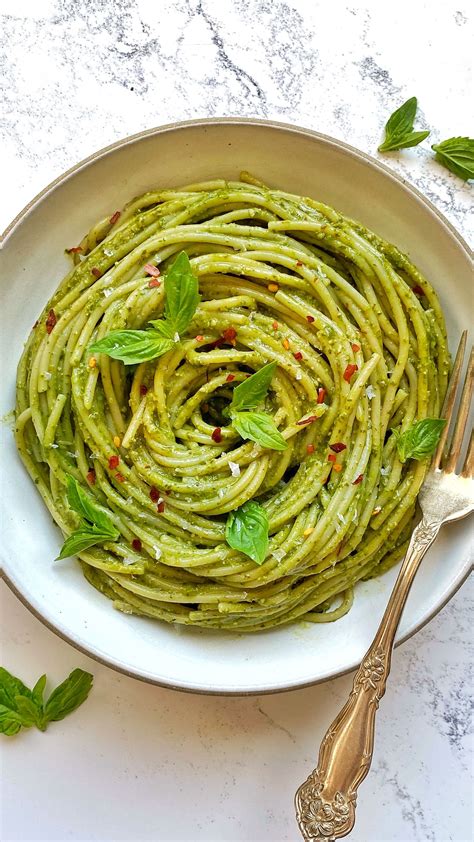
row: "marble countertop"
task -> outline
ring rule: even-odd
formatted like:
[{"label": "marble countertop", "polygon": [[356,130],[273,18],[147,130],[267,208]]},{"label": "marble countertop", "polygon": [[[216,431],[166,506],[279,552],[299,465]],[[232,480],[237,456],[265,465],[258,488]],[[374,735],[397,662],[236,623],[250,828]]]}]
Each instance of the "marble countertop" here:
[{"label": "marble countertop", "polygon": [[[1,229],[48,181],[95,150],[123,136],[163,123],[205,116],[255,116],[291,122],[335,136],[374,155],[389,112],[414,93],[420,102],[418,127],[432,127],[432,141],[473,132],[467,121],[470,30],[466,3],[449,0],[443,3],[396,3],[300,0],[67,0],[0,0],[2,56],[2,178]],[[45,671],[58,682],[76,665],[94,672],[95,686],[87,705],[45,734],[31,731],[1,742],[0,833],[1,840],[45,840],[197,842],[280,842],[297,839],[292,802],[294,791],[313,766],[324,730],[349,693],[351,677],[281,695],[241,698],[193,696],[149,686],[115,673],[78,653],[40,624],[1,584],[1,662],[29,683]],[[373,770],[360,792],[357,827],[350,838],[357,842],[466,842],[472,838],[471,754],[472,636],[472,585],[467,584],[428,626],[396,652],[391,682],[380,712]],[[472,189],[435,162],[428,145],[385,156],[384,160],[428,196],[468,240],[473,235]]]}]

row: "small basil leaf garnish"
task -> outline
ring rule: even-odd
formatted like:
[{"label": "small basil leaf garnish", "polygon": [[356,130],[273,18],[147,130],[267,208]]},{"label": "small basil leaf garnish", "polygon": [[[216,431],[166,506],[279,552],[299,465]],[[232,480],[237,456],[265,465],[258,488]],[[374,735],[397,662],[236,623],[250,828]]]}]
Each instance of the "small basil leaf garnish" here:
[{"label": "small basil leaf garnish", "polygon": [[263,412],[247,411],[231,413],[232,425],[242,438],[251,440],[266,448],[282,451],[287,448],[287,443],[276,426],[271,416]]},{"label": "small basil leaf garnish", "polygon": [[396,430],[391,430],[396,437],[396,442],[398,454],[400,461],[404,463],[410,458],[417,460],[421,460],[430,456],[435,452],[443,429],[446,424],[446,420],[442,419],[433,419],[427,418],[417,422],[401,434]]},{"label": "small basil leaf garnish", "polygon": [[269,541],[268,534],[269,525],[267,511],[256,501],[249,500],[235,511],[229,513],[226,525],[226,541],[230,547],[245,554],[258,564],[262,564],[267,554]]}]

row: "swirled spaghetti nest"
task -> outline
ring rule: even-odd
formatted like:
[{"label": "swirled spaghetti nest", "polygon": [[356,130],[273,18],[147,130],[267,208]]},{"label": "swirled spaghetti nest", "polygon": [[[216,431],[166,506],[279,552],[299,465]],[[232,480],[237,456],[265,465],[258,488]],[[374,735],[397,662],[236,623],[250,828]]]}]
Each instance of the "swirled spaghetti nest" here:
[{"label": "swirled spaghetti nest", "polygon": [[[66,476],[73,475],[106,512],[119,531],[119,539],[79,553],[85,577],[123,611],[172,622],[239,631],[255,631],[304,618],[315,621],[335,619],[350,608],[354,583],[382,572],[399,559],[406,549],[426,461],[400,464],[391,428],[405,429],[415,420],[438,414],[450,366],[443,317],[434,291],[408,258],[357,223],[314,200],[270,189],[244,175],[240,182],[215,181],[147,193],[91,229],[75,252],[75,264],[47,305],[27,343],[18,371],[17,448],[53,517],[67,536],[77,527],[77,518],[66,503]],[[102,354],[91,359],[90,345],[114,329],[140,329],[162,314],[164,286],[146,266],[165,268],[183,250],[189,255],[202,298],[186,336],[163,356],[131,368]],[[235,386],[270,361],[278,363],[265,408],[288,443],[284,451],[267,450],[238,436],[223,413]],[[225,542],[226,515],[252,498],[268,511],[270,543],[266,560],[260,566]]]}]

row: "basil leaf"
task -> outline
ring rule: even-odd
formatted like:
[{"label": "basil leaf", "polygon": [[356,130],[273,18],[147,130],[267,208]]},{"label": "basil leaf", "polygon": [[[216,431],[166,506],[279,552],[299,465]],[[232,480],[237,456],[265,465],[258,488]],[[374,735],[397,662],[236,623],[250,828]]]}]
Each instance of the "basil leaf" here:
[{"label": "basil leaf", "polygon": [[4,668],[0,666],[0,705],[16,710],[15,699],[16,696],[24,696],[31,697],[32,695],[31,691],[25,686],[21,680],[11,674]]},{"label": "basil leaf", "polygon": [[275,361],[264,366],[244,381],[234,388],[230,410],[251,410],[256,408],[265,398],[274,375],[277,363]]},{"label": "basil leaf", "polygon": [[248,501],[239,508],[229,514],[226,524],[226,541],[231,548],[238,550],[248,556],[258,564],[262,564],[267,554],[269,541],[268,532],[269,525],[267,512],[257,501]]},{"label": "basil leaf", "polygon": [[405,102],[391,115],[386,124],[385,129],[385,138],[381,145],[377,149],[381,152],[393,151],[418,145],[423,140],[430,134],[430,131],[425,131],[413,132],[413,126],[417,108],[417,97],[412,97]]},{"label": "basil leaf", "polygon": [[113,536],[108,532],[102,531],[96,527],[87,525],[73,532],[65,541],[56,560],[61,560],[75,555],[99,543],[106,541],[115,540],[119,534],[117,530]]},{"label": "basil leaf", "polygon": [[51,694],[45,706],[44,710],[46,721],[57,721],[61,720],[78,708],[87,698],[91,689],[93,681],[93,675],[80,669],[75,669],[70,674],[67,679],[58,686]]},{"label": "basil leaf", "polygon": [[100,509],[83,489],[74,477],[67,475],[67,495],[69,504],[72,509],[83,518],[93,524],[102,532],[106,533],[112,538],[118,537],[118,531],[107,514]]},{"label": "basil leaf", "polygon": [[172,334],[176,332],[180,334],[184,333],[192,320],[200,300],[198,289],[198,280],[192,269],[187,253],[181,251],[165,274],[164,280],[165,298],[165,309],[164,313],[165,319],[170,326]]},{"label": "basil leaf", "polygon": [[39,708],[32,699],[25,696],[16,696],[15,700],[18,714],[21,716],[23,727],[30,727],[34,725],[41,730],[44,730],[45,724],[44,726],[42,704]]},{"label": "basil leaf", "polygon": [[91,346],[89,350],[94,353],[103,353],[128,365],[144,362],[161,356],[173,347],[173,343],[170,339],[163,336],[156,330],[117,330],[109,333]]},{"label": "basil leaf", "polygon": [[395,137],[389,142],[384,142],[383,147],[379,146],[379,151],[385,152],[388,151],[395,151],[403,148],[407,148],[419,145],[421,142],[429,136],[430,131],[420,131],[416,132],[411,132],[404,135]]},{"label": "basil leaf", "polygon": [[442,419],[431,419],[427,418],[417,422],[401,434],[395,430],[392,431],[396,437],[396,441],[399,458],[402,463],[406,462],[410,458],[417,460],[421,460],[433,454],[436,449],[438,443],[443,429],[446,424],[446,420]]},{"label": "basil leaf", "polygon": [[18,712],[0,703],[0,732],[7,736],[12,736],[19,732],[23,724],[21,716]]},{"label": "basil leaf", "polygon": [[62,719],[77,708],[87,697],[91,688],[93,679],[92,675],[79,669],[74,670],[66,680],[53,691],[45,707],[43,705],[43,694],[47,676],[42,675],[36,683],[32,692],[21,681],[3,668],[0,668],[0,733],[11,736],[19,732],[22,727],[28,728],[34,725],[39,729],[44,731],[48,722]]},{"label": "basil leaf", "polygon": [[287,448],[287,443],[277,428],[271,416],[263,412],[244,411],[246,412],[232,412],[232,425],[243,439],[249,439],[261,445],[266,448],[282,451]]},{"label": "basil leaf", "polygon": [[464,180],[474,179],[474,139],[467,137],[453,137],[441,142],[438,144],[433,144],[431,148],[435,151],[437,160],[444,166]]},{"label": "basil leaf", "polygon": [[32,697],[36,704],[42,707],[43,703],[43,696],[46,683],[46,674],[43,674],[38,680],[33,688],[32,693]]},{"label": "basil leaf", "polygon": [[172,328],[171,324],[164,320],[160,319],[158,320],[151,320],[150,322],[153,326],[156,331],[162,336],[170,340],[174,343],[176,341],[176,332]]}]

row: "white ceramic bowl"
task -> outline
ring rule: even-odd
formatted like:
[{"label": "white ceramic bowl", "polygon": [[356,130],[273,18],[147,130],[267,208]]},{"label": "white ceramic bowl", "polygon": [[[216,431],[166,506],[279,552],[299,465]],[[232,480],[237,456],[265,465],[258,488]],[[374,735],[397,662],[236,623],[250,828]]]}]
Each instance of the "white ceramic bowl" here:
[{"label": "white ceramic bowl", "polygon": [[[405,184],[384,166],[338,141],[299,128],[261,121],[227,119],[197,121],[158,128],[127,139],[99,152],[67,172],[32,201],[4,233],[2,253],[2,387],[0,415],[14,407],[15,370],[22,346],[42,307],[68,268],[63,248],[78,241],[92,223],[147,189],[219,177],[236,178],[241,169],[249,170],[268,183],[298,194],[312,195],[360,221],[407,252],[438,290],[446,316],[452,347],[463,327],[469,326],[472,284],[467,246],[451,226],[417,191]],[[78,564],[71,560],[53,563],[62,539],[17,455],[10,429],[2,423],[1,467],[3,480],[1,552],[5,578],[24,603],[51,628],[75,646],[116,669],[151,682],[192,691],[233,694],[273,692],[319,682],[353,668],[360,661],[382,615],[396,572],[357,586],[353,610],[335,624],[322,625],[302,624],[249,636],[176,629],[165,624],[120,613],[84,580]],[[457,589],[469,570],[469,524],[465,521],[446,528],[422,565],[403,617],[398,640],[405,639],[430,619]]]}]

